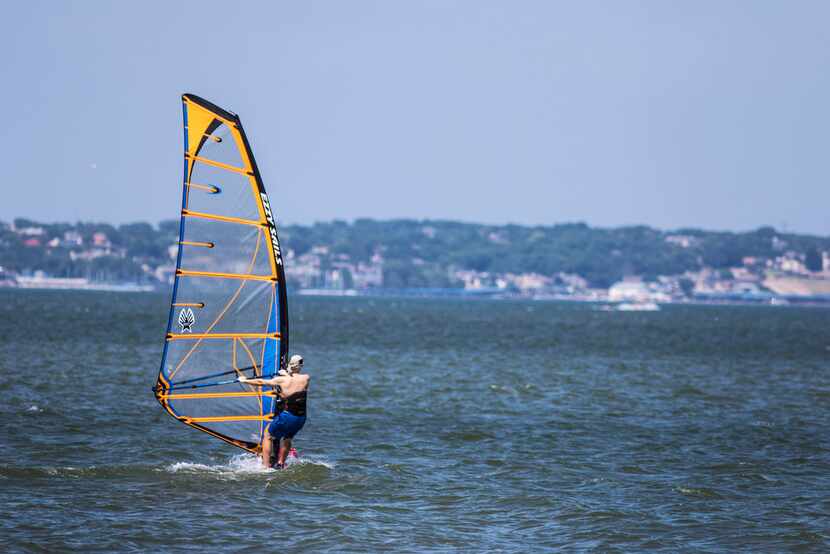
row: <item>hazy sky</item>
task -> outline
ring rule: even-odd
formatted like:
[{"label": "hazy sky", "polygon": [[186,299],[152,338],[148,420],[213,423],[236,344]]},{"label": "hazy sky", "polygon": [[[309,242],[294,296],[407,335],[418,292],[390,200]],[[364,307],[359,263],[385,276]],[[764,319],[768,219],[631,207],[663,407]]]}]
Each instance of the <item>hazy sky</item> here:
[{"label": "hazy sky", "polygon": [[599,2],[509,1],[302,1],[286,2],[15,2],[4,6],[0,97],[6,116],[1,130],[0,221],[24,216],[46,221],[154,221],[179,217],[182,174],[181,92],[193,92],[241,115],[279,220],[290,223],[359,218],[436,218],[495,223],[549,224],[574,220],[602,226],[642,223],[664,228],[695,227],[742,230],[769,224],[800,232],[830,234],[830,3],[823,1]]}]

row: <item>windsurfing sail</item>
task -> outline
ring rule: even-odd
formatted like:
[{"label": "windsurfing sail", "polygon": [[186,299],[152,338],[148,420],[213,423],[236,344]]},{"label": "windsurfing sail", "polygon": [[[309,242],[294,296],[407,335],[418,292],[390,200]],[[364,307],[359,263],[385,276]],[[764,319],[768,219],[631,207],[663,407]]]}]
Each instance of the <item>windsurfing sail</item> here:
[{"label": "windsurfing sail", "polygon": [[286,366],[289,335],[284,272],[274,214],[239,117],[197,96],[187,93],[182,96],[184,125],[184,172],[178,253],[162,361],[154,393],[164,410],[181,422],[248,451],[259,452],[264,429],[273,415],[277,393],[273,388],[244,385],[236,381],[238,376],[267,378]]}]

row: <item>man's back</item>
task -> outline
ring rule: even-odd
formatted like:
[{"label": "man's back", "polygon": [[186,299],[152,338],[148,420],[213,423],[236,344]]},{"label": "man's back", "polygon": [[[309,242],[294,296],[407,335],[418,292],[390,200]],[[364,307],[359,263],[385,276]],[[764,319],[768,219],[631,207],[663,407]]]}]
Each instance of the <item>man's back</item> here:
[{"label": "man's back", "polygon": [[309,375],[305,374],[295,374],[290,376],[286,376],[278,378],[277,382],[280,387],[280,396],[286,398],[298,392],[307,390],[310,379]]}]

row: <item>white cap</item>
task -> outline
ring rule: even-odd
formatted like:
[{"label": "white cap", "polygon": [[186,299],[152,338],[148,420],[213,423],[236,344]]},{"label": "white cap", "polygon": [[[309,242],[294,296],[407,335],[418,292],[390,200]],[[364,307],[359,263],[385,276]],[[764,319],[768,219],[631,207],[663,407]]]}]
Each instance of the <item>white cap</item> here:
[{"label": "white cap", "polygon": [[294,372],[298,371],[303,365],[303,360],[302,356],[298,355],[293,355],[290,359],[288,364],[288,368]]}]

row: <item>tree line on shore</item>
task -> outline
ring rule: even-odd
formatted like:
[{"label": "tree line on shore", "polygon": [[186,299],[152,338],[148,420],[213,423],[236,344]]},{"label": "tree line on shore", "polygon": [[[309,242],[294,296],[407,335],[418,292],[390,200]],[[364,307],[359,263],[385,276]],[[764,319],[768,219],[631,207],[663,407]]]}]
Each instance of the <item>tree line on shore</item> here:
[{"label": "tree line on shore", "polygon": [[[638,275],[649,281],[660,275],[676,275],[705,268],[724,269],[743,265],[747,258],[770,259],[791,251],[801,256],[809,270],[821,270],[822,252],[830,251],[830,238],[779,232],[770,226],[743,233],[683,229],[667,232],[645,226],[598,228],[577,222],[545,226],[493,225],[432,220],[385,220],[359,219],[352,222],[339,221],[283,226],[279,231],[283,250],[299,257],[317,247],[325,266],[335,260],[368,263],[379,254],[383,260],[384,287],[435,287],[458,286],[447,269],[453,268],[500,274],[536,273],[551,276],[563,273],[580,275],[594,287],[606,287],[627,275]],[[11,224],[0,224],[0,265],[7,271],[23,273],[39,270],[56,277],[85,277],[114,281],[145,281],[150,278],[147,268],[171,263],[170,246],[177,243],[179,221],[164,221],[157,225],[140,222],[116,226],[104,223],[44,223],[18,218]],[[95,233],[106,235],[107,251],[94,257],[76,254],[91,247]],[[69,235],[75,242],[66,244]]]}]

